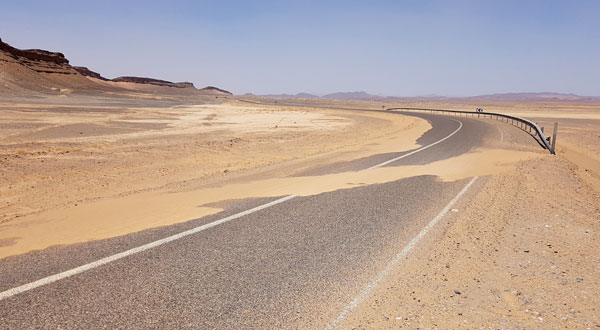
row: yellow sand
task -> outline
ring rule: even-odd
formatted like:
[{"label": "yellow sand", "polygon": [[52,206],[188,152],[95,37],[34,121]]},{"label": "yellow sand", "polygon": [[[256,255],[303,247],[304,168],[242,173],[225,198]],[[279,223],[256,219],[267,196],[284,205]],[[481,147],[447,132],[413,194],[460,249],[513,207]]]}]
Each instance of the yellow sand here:
[{"label": "yellow sand", "polygon": [[446,182],[478,175],[488,175],[498,173],[511,167],[509,163],[541,156],[535,153],[500,150],[482,150],[425,165],[413,166],[388,167],[318,176],[298,177],[284,177],[226,185],[214,188],[182,192],[151,192],[137,194],[118,199],[109,199],[47,212],[30,216],[18,221],[14,221],[2,227],[0,239],[12,238],[14,244],[0,248],[0,258],[60,244],[69,244],[113,237],[150,228],[177,223],[219,212],[222,209],[202,206],[212,203],[235,199],[263,197],[273,197],[294,194],[306,196],[367,185],[389,182],[409,177],[423,175],[435,175]]}]

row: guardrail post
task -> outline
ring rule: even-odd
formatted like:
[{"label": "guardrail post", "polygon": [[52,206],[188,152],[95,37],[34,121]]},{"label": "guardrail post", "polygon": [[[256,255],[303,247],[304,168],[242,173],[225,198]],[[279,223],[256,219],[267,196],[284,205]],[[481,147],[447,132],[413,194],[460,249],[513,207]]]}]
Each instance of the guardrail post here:
[{"label": "guardrail post", "polygon": [[558,122],[555,122],[554,124],[554,128],[552,140],[552,152],[555,153],[556,138],[557,134]]}]

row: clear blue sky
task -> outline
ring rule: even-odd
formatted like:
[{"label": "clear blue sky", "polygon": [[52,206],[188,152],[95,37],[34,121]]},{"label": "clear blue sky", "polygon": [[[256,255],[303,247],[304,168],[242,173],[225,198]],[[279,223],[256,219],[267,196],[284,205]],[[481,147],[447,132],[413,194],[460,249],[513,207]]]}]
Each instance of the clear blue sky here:
[{"label": "clear blue sky", "polygon": [[214,85],[239,94],[250,92],[258,94],[308,92],[318,94],[341,91],[365,91],[380,95],[410,96],[431,94],[457,96],[507,92],[536,92],[545,91],[600,95],[600,1],[505,0],[491,1],[228,1],[87,1],[20,1],[0,0],[0,38],[17,48],[39,48],[64,52],[73,65],[84,65],[110,78],[123,75],[147,76],[175,81],[192,81],[199,87]]}]

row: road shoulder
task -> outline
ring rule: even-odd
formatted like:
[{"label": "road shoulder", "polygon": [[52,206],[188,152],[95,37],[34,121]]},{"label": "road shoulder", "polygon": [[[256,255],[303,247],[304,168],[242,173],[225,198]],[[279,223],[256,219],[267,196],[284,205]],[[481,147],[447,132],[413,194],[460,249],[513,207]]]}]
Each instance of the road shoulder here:
[{"label": "road shoulder", "polygon": [[596,247],[600,230],[600,193],[578,176],[572,163],[560,156],[545,156],[542,160],[521,161],[514,170],[489,177],[479,193],[469,201],[465,208],[457,209],[419,248],[394,270],[345,322],[341,328],[469,328],[492,327],[523,328],[600,327],[600,297],[593,293],[600,292],[600,255]]}]

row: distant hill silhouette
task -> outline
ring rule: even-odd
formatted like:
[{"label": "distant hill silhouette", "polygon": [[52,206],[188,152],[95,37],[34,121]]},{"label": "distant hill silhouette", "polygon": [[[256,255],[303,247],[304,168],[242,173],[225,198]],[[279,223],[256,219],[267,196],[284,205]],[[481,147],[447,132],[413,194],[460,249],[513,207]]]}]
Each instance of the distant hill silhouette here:
[{"label": "distant hill silhouette", "polygon": [[346,100],[365,100],[388,101],[486,101],[509,102],[563,102],[586,103],[593,103],[600,102],[600,96],[584,96],[568,93],[541,92],[533,93],[504,93],[463,97],[450,97],[435,95],[418,96],[410,97],[378,96],[361,91],[359,92],[340,92],[324,95],[319,97],[312,94],[305,93],[291,94],[282,94],[260,95],[264,97],[285,98],[316,98]]},{"label": "distant hill silhouette", "polygon": [[492,94],[469,97],[470,100],[493,101],[520,102],[600,102],[600,96],[582,96],[570,93],[569,94],[548,92],[538,92],[536,93],[514,93]]},{"label": "distant hill silhouette", "polygon": [[[320,98],[317,96],[312,94],[306,93],[299,93],[295,94],[274,94],[260,95],[264,97],[277,98]],[[253,95],[255,94],[249,93],[244,94],[247,95]]]},{"label": "distant hill silhouette", "polygon": [[322,96],[322,98],[330,99],[351,100],[374,100],[385,99],[385,97],[384,97],[373,95],[363,91],[358,91],[360,92],[341,92],[333,93]]}]

